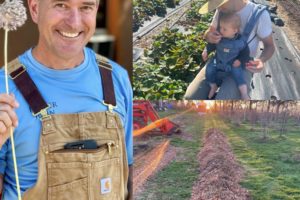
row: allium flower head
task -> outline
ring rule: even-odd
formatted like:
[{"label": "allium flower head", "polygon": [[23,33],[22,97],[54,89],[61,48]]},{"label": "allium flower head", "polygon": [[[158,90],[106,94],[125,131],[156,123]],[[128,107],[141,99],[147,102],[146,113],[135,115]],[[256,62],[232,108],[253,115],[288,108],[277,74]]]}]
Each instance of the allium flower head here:
[{"label": "allium flower head", "polygon": [[24,24],[27,18],[26,11],[26,9],[23,4],[22,0],[4,0],[6,1],[2,4],[0,4],[0,28],[3,28],[10,31],[12,30],[16,30],[16,29]]}]

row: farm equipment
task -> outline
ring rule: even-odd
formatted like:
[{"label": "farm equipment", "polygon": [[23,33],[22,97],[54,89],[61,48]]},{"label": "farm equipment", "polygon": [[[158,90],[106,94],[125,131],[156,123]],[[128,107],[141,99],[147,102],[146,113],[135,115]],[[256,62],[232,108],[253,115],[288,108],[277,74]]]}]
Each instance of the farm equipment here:
[{"label": "farm equipment", "polygon": [[[173,131],[178,131],[179,126],[176,124],[170,121],[167,117],[165,118],[160,119],[160,118],[150,102],[149,101],[141,100],[135,100],[133,103],[133,114],[134,120],[133,124],[134,126],[134,130],[139,130],[144,129],[145,132],[153,129],[154,128],[159,128],[162,133],[167,134]],[[152,121],[152,126],[148,126],[148,121]]]}]

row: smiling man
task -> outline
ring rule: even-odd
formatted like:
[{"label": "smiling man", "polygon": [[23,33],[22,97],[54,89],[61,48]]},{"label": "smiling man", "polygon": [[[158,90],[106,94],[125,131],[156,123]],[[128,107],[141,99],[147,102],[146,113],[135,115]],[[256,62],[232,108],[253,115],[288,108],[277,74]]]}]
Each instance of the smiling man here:
[{"label": "smiling man", "polygon": [[[14,132],[16,152],[19,174],[19,180],[24,200],[69,199],[77,200],[100,199],[132,199],[131,166],[133,162],[132,137],[132,91],[127,71],[114,62],[96,54],[85,46],[95,31],[97,10],[99,1],[94,0],[28,0],[31,16],[34,22],[38,25],[39,35],[38,44],[27,51],[9,64],[9,75],[10,95],[6,95],[4,85],[0,84],[0,191],[3,200],[17,200],[16,182],[13,163],[11,143],[9,137],[9,129],[13,128]],[[4,83],[4,71],[0,70],[0,82]]]}]

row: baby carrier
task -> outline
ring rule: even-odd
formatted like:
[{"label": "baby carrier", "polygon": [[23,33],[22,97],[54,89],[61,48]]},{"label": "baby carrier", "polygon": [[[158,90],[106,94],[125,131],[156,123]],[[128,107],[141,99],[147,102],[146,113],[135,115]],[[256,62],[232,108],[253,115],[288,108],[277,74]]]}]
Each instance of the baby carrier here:
[{"label": "baby carrier", "polygon": [[[242,50],[249,47],[248,46],[253,40],[256,36],[256,34],[249,40],[250,35],[261,15],[267,8],[267,7],[262,5],[256,4],[254,4],[254,9],[253,9],[250,17],[244,29],[243,33],[240,33],[238,39],[234,43],[228,42],[228,39],[224,38],[221,41],[217,46],[217,52],[213,60],[214,65],[216,66],[218,71],[230,72],[233,60],[234,60],[241,50]],[[218,21],[217,29],[220,33],[220,19],[222,14],[220,11],[218,19]],[[218,53],[218,52],[222,52],[223,53]]]}]

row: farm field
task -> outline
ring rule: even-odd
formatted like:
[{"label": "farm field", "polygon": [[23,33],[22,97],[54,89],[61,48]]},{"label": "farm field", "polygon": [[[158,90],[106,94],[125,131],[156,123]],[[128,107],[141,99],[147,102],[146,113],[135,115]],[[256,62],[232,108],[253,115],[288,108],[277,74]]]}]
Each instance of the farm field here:
[{"label": "farm field", "polygon": [[[204,112],[197,110],[194,103],[190,102],[185,106],[174,107],[166,112],[159,112],[160,117],[170,116],[172,121],[180,126],[181,132],[168,135],[161,134],[157,129],[134,138],[135,154],[134,177],[139,177],[134,182],[140,181],[135,188],[135,199],[207,199],[238,199],[271,200],[275,199],[286,200],[295,200],[300,199],[300,140],[299,113],[300,105],[296,102],[264,101],[260,102],[226,101],[216,101],[215,104],[209,103],[211,107]],[[151,166],[147,173],[143,173],[145,166]],[[189,112],[182,112],[189,108]],[[173,102],[169,104],[179,104]]]}]

